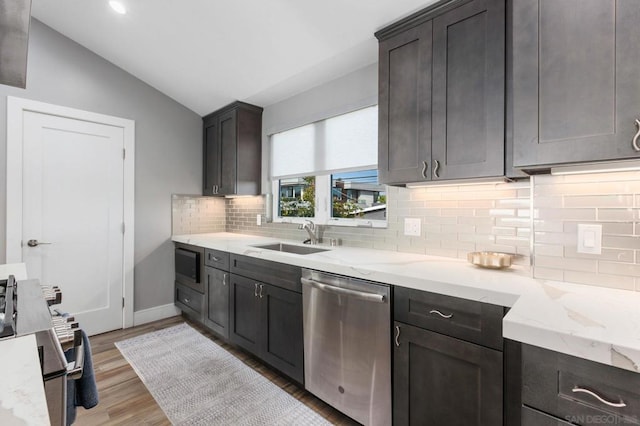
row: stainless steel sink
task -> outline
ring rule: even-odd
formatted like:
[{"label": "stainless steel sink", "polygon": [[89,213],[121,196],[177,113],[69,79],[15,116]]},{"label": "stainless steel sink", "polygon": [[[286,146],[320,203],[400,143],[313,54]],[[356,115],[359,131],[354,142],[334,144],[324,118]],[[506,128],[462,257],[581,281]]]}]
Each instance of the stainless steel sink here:
[{"label": "stainless steel sink", "polygon": [[277,251],[296,254],[304,255],[321,252],[327,251],[329,250],[325,249],[307,246],[300,246],[283,243],[271,243],[273,244],[255,245],[253,247],[264,249]]}]

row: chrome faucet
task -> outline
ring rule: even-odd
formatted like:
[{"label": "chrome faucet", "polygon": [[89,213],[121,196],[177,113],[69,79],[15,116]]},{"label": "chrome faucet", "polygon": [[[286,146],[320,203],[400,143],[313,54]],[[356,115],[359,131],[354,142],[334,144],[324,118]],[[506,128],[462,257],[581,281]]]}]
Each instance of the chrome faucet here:
[{"label": "chrome faucet", "polygon": [[310,220],[306,220],[304,224],[300,225],[299,229],[303,229],[306,230],[309,236],[309,239],[304,241],[304,243],[309,243],[313,245],[317,244],[318,242],[318,238],[316,234],[316,226],[314,222]]}]

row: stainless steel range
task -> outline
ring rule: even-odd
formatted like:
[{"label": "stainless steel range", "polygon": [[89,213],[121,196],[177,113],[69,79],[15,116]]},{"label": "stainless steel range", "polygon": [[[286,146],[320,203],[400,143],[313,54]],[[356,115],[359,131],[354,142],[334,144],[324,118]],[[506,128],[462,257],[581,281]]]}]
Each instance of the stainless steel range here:
[{"label": "stainless steel range", "polygon": [[390,286],[332,274],[303,269],[301,281],[303,290],[304,354],[305,388],[326,402],[364,425],[391,425],[391,383]]},{"label": "stainless steel range", "polygon": [[[82,375],[83,365],[82,334],[73,318],[63,318],[50,311],[49,306],[61,303],[61,293],[58,288],[41,286],[38,280],[24,280],[16,281],[12,274],[7,279],[0,281],[0,339],[8,339],[29,334],[35,334],[40,360],[50,420],[52,425],[66,425],[66,404],[67,380]],[[68,363],[64,351],[76,347],[77,360]]]}]

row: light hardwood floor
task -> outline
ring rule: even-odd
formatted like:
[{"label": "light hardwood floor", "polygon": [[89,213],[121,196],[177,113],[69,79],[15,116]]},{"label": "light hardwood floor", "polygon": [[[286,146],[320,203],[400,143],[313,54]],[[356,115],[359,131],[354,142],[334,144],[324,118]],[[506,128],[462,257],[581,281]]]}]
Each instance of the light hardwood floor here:
[{"label": "light hardwood floor", "polygon": [[163,320],[124,330],[119,330],[95,336],[90,338],[93,354],[93,359],[100,401],[97,406],[89,410],[78,407],[75,425],[167,425],[171,424],[137,375],[115,346],[114,343],[125,339],[186,322],[206,336],[229,351],[249,366],[333,423],[339,425],[358,425],[354,421],[334,409],[263,364],[251,355],[223,342],[203,327],[180,316]]}]

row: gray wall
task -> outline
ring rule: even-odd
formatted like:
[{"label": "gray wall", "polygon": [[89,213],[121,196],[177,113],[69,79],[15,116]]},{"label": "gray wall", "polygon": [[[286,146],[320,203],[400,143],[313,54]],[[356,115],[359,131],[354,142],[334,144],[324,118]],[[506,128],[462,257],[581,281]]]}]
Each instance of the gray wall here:
[{"label": "gray wall", "polygon": [[[2,183],[0,187],[0,224],[6,223],[6,95],[14,96],[136,120],[135,205],[135,311],[171,303],[173,299],[173,247],[171,241],[171,193],[201,193],[201,120],[198,115],[155,89],[36,20],[32,20],[30,35],[26,90],[0,85],[0,174]],[[4,225],[0,229],[0,262],[4,263],[6,256],[4,242],[6,238]]]}]

